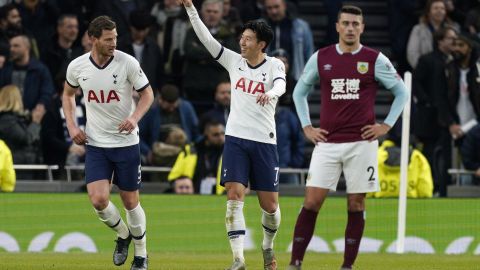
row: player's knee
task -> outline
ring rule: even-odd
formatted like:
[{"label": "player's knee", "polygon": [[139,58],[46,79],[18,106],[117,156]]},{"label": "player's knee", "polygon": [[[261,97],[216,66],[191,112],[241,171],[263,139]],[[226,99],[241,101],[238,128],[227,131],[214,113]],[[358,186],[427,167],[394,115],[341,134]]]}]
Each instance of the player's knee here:
[{"label": "player's knee", "polygon": [[317,212],[320,210],[321,204],[321,200],[320,200],[313,198],[308,198],[306,199],[305,199],[303,207],[308,210],[314,211]]},{"label": "player's knee", "polygon": [[108,196],[103,196],[99,194],[93,194],[95,195],[90,195],[90,199],[92,204],[95,209],[99,210],[99,211],[104,209],[108,206],[109,202],[109,200]]},{"label": "player's knee", "polygon": [[227,196],[228,200],[244,201],[243,200],[243,192],[237,189],[232,189],[234,188],[227,190]]},{"label": "player's knee", "polygon": [[262,209],[266,212],[270,214],[272,214],[276,212],[278,208],[278,203],[274,202],[270,202],[272,203],[269,203],[262,205]]}]

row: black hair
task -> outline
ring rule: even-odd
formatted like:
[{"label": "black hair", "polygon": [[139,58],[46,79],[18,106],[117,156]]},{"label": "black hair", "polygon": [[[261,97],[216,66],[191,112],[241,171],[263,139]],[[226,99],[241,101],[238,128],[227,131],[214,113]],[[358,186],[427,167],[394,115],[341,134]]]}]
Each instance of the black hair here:
[{"label": "black hair", "polygon": [[249,29],[253,31],[256,35],[258,42],[262,41],[266,43],[265,47],[262,50],[264,53],[273,39],[274,35],[272,28],[263,20],[253,20],[244,24],[241,31],[242,33],[246,30]]},{"label": "black hair", "polygon": [[17,9],[17,7],[13,4],[6,4],[0,8],[0,20],[3,20],[7,18],[9,14],[12,10]]},{"label": "black hair", "polygon": [[100,16],[91,21],[88,27],[88,35],[91,37],[100,38],[102,34],[103,30],[112,30],[116,28],[116,24],[115,23],[110,17],[106,16]]},{"label": "black hair", "polygon": [[359,7],[351,5],[344,5],[339,11],[338,13],[337,20],[339,20],[342,13],[351,14],[364,17],[363,16],[363,13],[361,9]]},{"label": "black hair", "polygon": [[179,90],[177,86],[173,84],[166,84],[161,88],[160,93],[161,99],[169,103],[173,103],[177,101],[179,99],[180,95]]}]

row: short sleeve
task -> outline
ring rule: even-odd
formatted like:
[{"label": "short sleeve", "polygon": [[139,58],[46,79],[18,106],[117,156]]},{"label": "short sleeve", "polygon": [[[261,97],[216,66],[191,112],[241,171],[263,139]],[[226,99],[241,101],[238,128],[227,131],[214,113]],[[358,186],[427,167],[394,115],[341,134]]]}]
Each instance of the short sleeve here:
[{"label": "short sleeve", "polygon": [[71,86],[73,88],[77,88],[79,87],[78,76],[75,66],[76,61],[75,61],[73,62],[72,62],[68,65],[66,75],[66,80],[67,84]]},{"label": "short sleeve", "polygon": [[275,64],[275,65],[272,72],[273,74],[273,82],[274,82],[279,79],[281,79],[284,81],[286,81],[285,65],[284,64],[281,60],[276,59]]},{"label": "short sleeve", "polygon": [[397,84],[399,80],[401,80],[397,73],[396,69],[395,69],[390,61],[386,56],[381,53],[379,53],[375,65],[375,79],[382,84],[385,88],[390,89]]},{"label": "short sleeve", "polygon": [[128,57],[127,60],[127,76],[128,80],[132,83],[134,89],[138,92],[142,91],[143,90],[147,87],[149,86],[149,81],[145,74],[140,66],[139,62],[134,58],[132,57]]}]

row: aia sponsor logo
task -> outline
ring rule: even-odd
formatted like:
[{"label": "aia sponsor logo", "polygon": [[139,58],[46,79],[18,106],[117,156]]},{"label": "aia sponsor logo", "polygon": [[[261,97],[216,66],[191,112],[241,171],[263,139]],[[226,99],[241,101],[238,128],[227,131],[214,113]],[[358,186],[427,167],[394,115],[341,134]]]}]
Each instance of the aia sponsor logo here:
[{"label": "aia sponsor logo", "polygon": [[265,88],[264,83],[260,82],[257,82],[246,79],[242,77],[236,82],[235,89],[238,90],[254,95],[257,93],[265,93]]},{"label": "aia sponsor logo", "polygon": [[89,90],[87,96],[87,102],[104,103],[108,103],[116,101],[116,102],[120,102],[120,99],[118,95],[115,90],[109,90],[108,93],[104,90],[95,91],[93,90]]}]

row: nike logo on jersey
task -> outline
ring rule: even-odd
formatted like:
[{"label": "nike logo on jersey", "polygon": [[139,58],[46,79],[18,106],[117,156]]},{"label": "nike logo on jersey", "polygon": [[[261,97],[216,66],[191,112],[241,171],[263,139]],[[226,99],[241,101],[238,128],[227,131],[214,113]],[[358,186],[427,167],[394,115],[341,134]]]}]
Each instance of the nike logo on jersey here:
[{"label": "nike logo on jersey", "polygon": [[237,68],[241,71],[244,71],[241,67]]},{"label": "nike logo on jersey", "polygon": [[88,78],[82,78],[83,82],[84,81],[88,80]]}]

